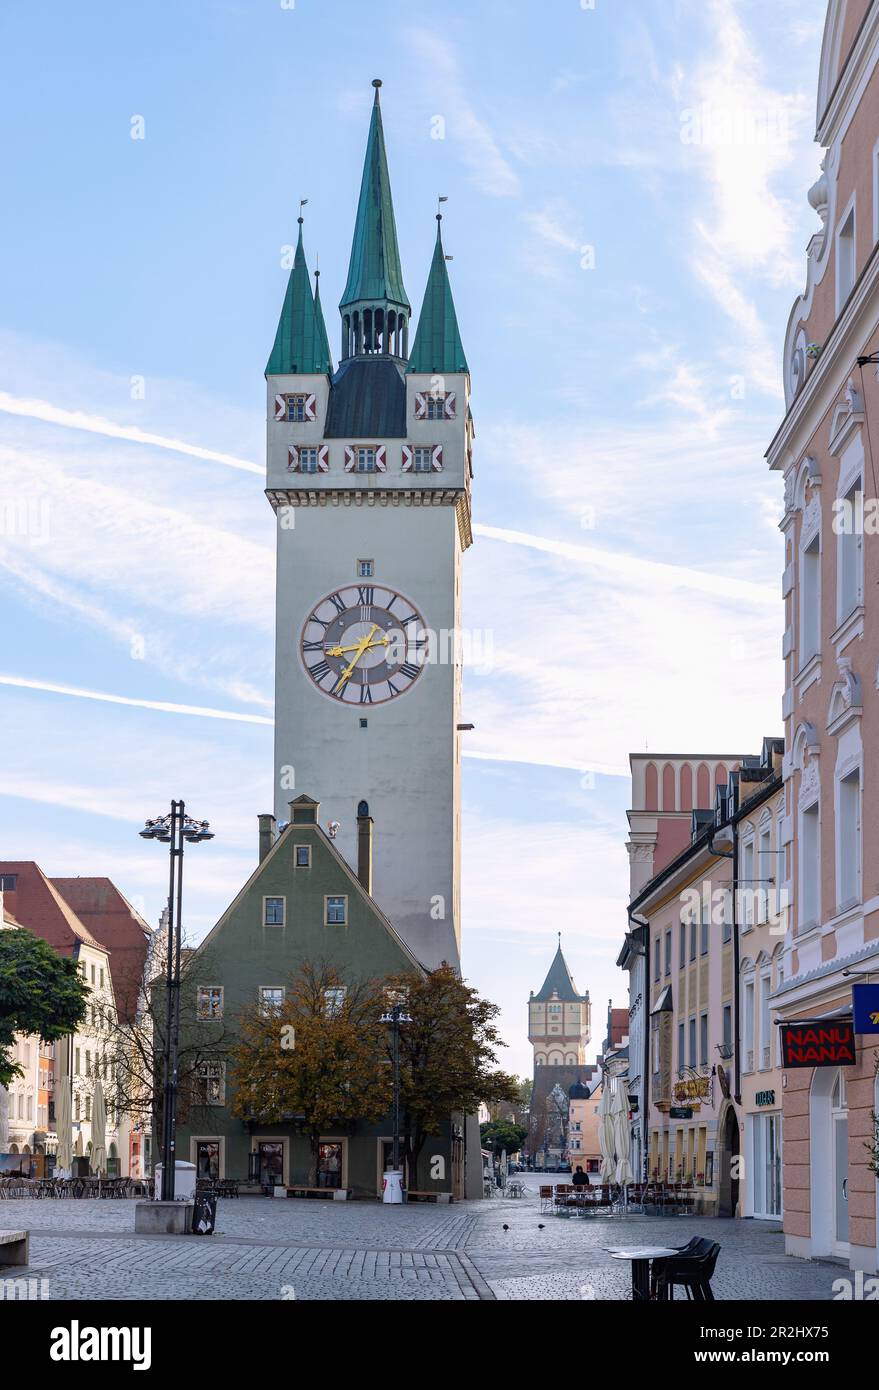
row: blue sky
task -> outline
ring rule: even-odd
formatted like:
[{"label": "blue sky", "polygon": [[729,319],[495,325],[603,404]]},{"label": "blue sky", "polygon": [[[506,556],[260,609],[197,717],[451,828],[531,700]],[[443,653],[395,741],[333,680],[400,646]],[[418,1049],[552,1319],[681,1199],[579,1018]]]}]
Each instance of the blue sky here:
[{"label": "blue sky", "polygon": [[[191,854],[186,917],[194,938],[209,927],[253,867],[257,813],[270,807],[273,643],[273,524],[259,476],[264,461],[264,366],[276,326],[299,198],[307,198],[305,237],[310,266],[319,252],[322,294],[334,351],[374,78],[379,77],[406,288],[418,307],[432,250],[436,195],[448,195],[444,236],[474,395],[477,541],[465,558],[465,624],[493,633],[493,670],[466,677],[464,716],[475,723],[464,771],[464,972],[503,1006],[509,1065],[528,1070],[524,1000],[542,981],[559,929],[579,987],[591,990],[597,1043],[608,996],[625,995],[614,961],[625,924],[628,751],[753,751],[781,726],[780,485],[762,459],[781,412],[779,368],[783,331],[816,220],[804,197],[819,168],[812,135],[823,0],[595,0],[594,9],[573,0],[451,0],[439,11],[394,0],[68,5],[8,2],[1,23],[5,216],[0,221],[0,587],[5,641],[0,676],[4,752],[0,802],[2,858],[36,858],[50,874],[108,873],[154,922],[165,890],[165,859],[136,832],[176,794],[216,825],[218,840]],[[172,706],[162,709],[84,698],[74,690]]]}]

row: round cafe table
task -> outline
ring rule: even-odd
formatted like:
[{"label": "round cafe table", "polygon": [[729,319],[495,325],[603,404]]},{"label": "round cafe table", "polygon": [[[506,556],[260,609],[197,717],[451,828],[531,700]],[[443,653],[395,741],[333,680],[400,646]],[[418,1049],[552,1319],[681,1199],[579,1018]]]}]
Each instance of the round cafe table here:
[{"label": "round cafe table", "polygon": [[633,1301],[649,1301],[649,1282],[650,1260],[666,1258],[679,1254],[678,1249],[662,1247],[643,1246],[614,1249],[606,1249],[613,1259],[628,1260],[632,1263],[632,1293]]}]

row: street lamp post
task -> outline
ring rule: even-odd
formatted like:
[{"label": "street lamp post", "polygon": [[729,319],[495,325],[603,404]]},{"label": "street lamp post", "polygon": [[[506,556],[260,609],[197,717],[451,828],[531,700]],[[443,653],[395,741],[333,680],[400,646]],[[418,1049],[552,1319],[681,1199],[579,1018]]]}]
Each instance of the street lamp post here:
[{"label": "street lamp post", "polygon": [[140,837],[169,844],[168,938],[166,964],[166,1011],[163,1070],[162,1159],[162,1200],[174,1200],[175,1194],[177,1070],[178,1066],[183,860],[184,842],[197,843],[215,838],[207,821],[199,822],[186,815],[183,800],[172,801],[170,814],[146,822]]},{"label": "street lamp post", "polygon": [[402,1024],[411,1022],[411,1018],[402,1002],[396,1001],[391,1008],[381,1015],[381,1022],[390,1024],[392,1029],[392,1167],[394,1171],[400,1171],[400,1028]]}]

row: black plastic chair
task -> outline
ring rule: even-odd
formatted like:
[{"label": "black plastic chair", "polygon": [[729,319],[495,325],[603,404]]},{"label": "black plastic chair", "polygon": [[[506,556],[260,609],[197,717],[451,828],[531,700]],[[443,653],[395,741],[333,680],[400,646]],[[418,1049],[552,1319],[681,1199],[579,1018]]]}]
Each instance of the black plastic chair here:
[{"label": "black plastic chair", "polygon": [[699,1241],[693,1249],[684,1248],[685,1252],[654,1263],[653,1275],[656,1265],[661,1267],[655,1271],[655,1297],[659,1299],[673,1299],[675,1285],[685,1287],[687,1298],[697,1301],[714,1301],[714,1296],[710,1283],[721,1248],[719,1244],[704,1239]]}]

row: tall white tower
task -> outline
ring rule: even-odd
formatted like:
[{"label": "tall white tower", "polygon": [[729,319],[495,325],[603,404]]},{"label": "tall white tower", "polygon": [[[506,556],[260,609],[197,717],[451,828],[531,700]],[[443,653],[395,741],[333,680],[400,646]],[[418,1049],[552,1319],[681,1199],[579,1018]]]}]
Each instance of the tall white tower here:
[{"label": "tall white tower", "polygon": [[289,800],[303,791],[321,801],[322,823],[338,822],[337,845],[356,869],[358,814],[374,818],[373,897],[423,964],[460,963],[460,650],[461,556],[472,540],[470,498],[472,427],[469,373],[458,330],[438,221],[436,242],[418,327],[409,353],[410,305],[403,285],[377,81],[346,288],[341,301],[341,361],[334,373],[318,290],[312,295],[302,242],[302,226],[274,346],[267,367],[267,494],[277,516],[276,681],[275,741],[276,815],[286,820]]}]

